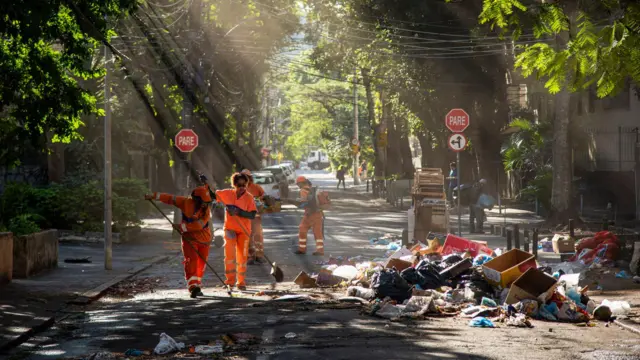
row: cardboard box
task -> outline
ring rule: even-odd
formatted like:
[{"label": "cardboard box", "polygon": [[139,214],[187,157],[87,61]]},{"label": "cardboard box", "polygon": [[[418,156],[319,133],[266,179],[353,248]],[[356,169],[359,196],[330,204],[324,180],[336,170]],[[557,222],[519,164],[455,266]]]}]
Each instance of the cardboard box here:
[{"label": "cardboard box", "polygon": [[386,268],[393,268],[395,267],[398,272],[400,272],[407,268],[411,267],[413,263],[406,261],[402,260],[398,258],[393,258],[389,259],[385,267]]},{"label": "cardboard box", "polygon": [[466,258],[447,268],[438,273],[446,279],[454,278],[469,269],[473,267],[473,260],[470,258]]},{"label": "cardboard box", "polygon": [[535,258],[532,254],[516,249],[512,249],[484,264],[483,267],[484,276],[491,285],[507,288],[518,278],[530,268],[537,268],[537,264]]},{"label": "cardboard box", "polygon": [[514,304],[526,299],[537,300],[544,302],[551,298],[556,288],[559,284],[557,280],[551,276],[535,268],[530,268],[512,283],[506,299],[506,304]]},{"label": "cardboard box", "polygon": [[473,241],[468,239],[463,238],[450,234],[448,234],[445,240],[441,253],[443,255],[448,255],[454,253],[464,253],[468,251],[473,258],[479,254],[493,255],[493,250],[488,247],[486,242]]},{"label": "cardboard box", "polygon": [[571,253],[575,253],[575,241],[567,235],[563,235],[557,234],[552,238],[552,243],[553,251],[558,254]]}]

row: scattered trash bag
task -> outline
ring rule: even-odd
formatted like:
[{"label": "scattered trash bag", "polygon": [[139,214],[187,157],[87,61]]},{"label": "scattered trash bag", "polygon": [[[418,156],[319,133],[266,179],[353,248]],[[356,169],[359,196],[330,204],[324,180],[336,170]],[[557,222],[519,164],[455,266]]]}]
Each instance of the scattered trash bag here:
[{"label": "scattered trash bag", "polygon": [[469,322],[469,326],[472,327],[491,328],[495,328],[495,326],[492,321],[484,317],[475,317]]},{"label": "scattered trash bag", "polygon": [[375,298],[376,296],[375,292],[373,289],[361,287],[359,286],[351,286],[347,288],[346,295],[352,297],[356,297],[361,298],[367,300],[371,300]]},{"label": "scattered trash bag", "polygon": [[428,296],[413,296],[407,303],[403,312],[412,315],[421,316],[428,313],[432,313],[437,311],[433,298]]},{"label": "scattered trash bag", "polygon": [[485,297],[484,296],[481,300],[481,305],[489,307],[496,307],[498,306],[496,302],[492,299]]},{"label": "scattered trash bag", "polygon": [[410,284],[415,285],[419,285],[421,289],[425,290],[432,289],[436,289],[447,284],[440,274],[440,269],[435,265],[427,260],[423,260],[414,268],[408,268],[402,271],[401,275],[403,279]]},{"label": "scattered trash bag", "polygon": [[175,340],[165,333],[161,333],[159,342],[156,346],[154,350],[155,354],[163,355],[178,351],[184,348],[186,344],[176,342]]},{"label": "scattered trash bag", "polygon": [[595,308],[592,313],[594,318],[601,321],[609,321],[613,315],[611,310],[608,306],[604,305],[600,305]]},{"label": "scattered trash bag", "polygon": [[357,276],[358,272],[357,268],[355,266],[347,265],[342,265],[333,270],[333,275],[336,276],[347,279],[349,281],[353,280],[356,276]]},{"label": "scattered trash bag", "polygon": [[538,316],[539,308],[537,300],[533,300],[527,299],[519,302],[514,305],[514,307],[518,312],[527,316],[532,317],[534,318]]},{"label": "scattered trash bag", "polygon": [[450,254],[452,255],[445,256],[443,257],[441,265],[442,269],[447,267],[455,264],[463,260],[463,257],[457,254]]},{"label": "scattered trash bag", "polygon": [[539,310],[538,314],[541,319],[552,321],[557,321],[558,319],[557,315],[559,311],[559,309],[555,302],[554,304],[553,302],[547,305],[542,305],[539,309]]},{"label": "scattered trash bag", "polygon": [[608,306],[611,310],[612,314],[615,316],[627,315],[630,311],[631,310],[630,305],[628,302],[624,301],[610,301],[606,299],[602,301],[601,305],[603,305]]},{"label": "scattered trash bag", "polygon": [[402,306],[394,305],[389,303],[385,303],[380,309],[375,312],[375,315],[389,319],[393,319],[398,318],[402,315],[403,311],[403,307]]},{"label": "scattered trash bag", "polygon": [[551,267],[549,266],[541,266],[537,269],[549,275],[552,275],[553,271]]},{"label": "scattered trash bag", "polygon": [[529,320],[527,318],[524,314],[519,313],[512,316],[511,316],[507,319],[506,324],[507,326],[522,327],[533,327]]},{"label": "scattered trash bag", "polygon": [[394,269],[383,269],[374,274],[371,279],[371,289],[373,289],[377,298],[383,298],[388,297],[399,302],[402,302],[411,297],[411,288],[405,279]]},{"label": "scattered trash bag", "polygon": [[589,315],[583,310],[578,307],[574,302],[570,301],[565,301],[559,309],[557,317],[560,320],[572,322],[585,322],[589,320]]},{"label": "scattered trash bag", "polygon": [[217,344],[212,346],[210,345],[199,345],[195,346],[195,353],[200,354],[206,354],[223,353],[223,345],[221,344]]},{"label": "scattered trash bag", "polygon": [[473,266],[480,266],[489,261],[493,259],[494,258],[490,256],[485,254],[478,254],[473,260]]},{"label": "scattered trash bag", "polygon": [[141,350],[135,349],[129,349],[123,354],[126,356],[131,357],[135,357],[145,355],[145,352]]},{"label": "scattered trash bag", "polygon": [[627,279],[632,278],[632,276],[628,274],[625,270],[622,270],[615,275],[616,278],[620,278]]}]

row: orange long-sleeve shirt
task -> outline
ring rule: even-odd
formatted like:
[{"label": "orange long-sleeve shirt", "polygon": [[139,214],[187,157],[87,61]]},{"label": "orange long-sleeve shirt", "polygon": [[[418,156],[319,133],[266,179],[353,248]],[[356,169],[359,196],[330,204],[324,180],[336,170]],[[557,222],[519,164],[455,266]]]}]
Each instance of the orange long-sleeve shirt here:
[{"label": "orange long-sleeve shirt", "polygon": [[247,191],[252,195],[257,198],[263,198],[265,194],[263,187],[259,185],[254,183],[250,183],[247,188]]},{"label": "orange long-sleeve shirt", "polygon": [[[239,197],[238,197],[235,189],[216,190],[216,200],[222,203],[226,206],[233,205],[247,212],[256,212],[257,210],[253,196],[254,195],[247,191]],[[248,237],[251,233],[251,219],[238,216],[230,216],[225,210],[224,230],[230,230],[242,233],[246,232]]]},{"label": "orange long-sleeve shirt", "polygon": [[203,210],[199,209],[196,209],[195,201],[189,197],[180,196],[164,193],[154,193],[154,198],[166,204],[174,206],[181,210],[182,214],[182,220],[179,227],[184,237],[190,240],[193,240],[204,243],[209,243],[211,240],[211,230],[208,223],[211,217],[210,210],[207,208]]}]

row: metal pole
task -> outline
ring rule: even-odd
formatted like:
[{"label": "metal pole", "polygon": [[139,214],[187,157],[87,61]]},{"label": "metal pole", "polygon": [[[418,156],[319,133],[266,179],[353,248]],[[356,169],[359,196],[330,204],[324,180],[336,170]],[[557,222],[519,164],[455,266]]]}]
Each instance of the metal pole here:
[{"label": "metal pole", "polygon": [[104,81],[105,112],[104,125],[104,256],[105,254],[104,265],[106,270],[112,270],[112,162],[111,139],[111,118],[110,95],[109,72],[111,57],[109,48],[105,45],[105,69],[106,71]]},{"label": "metal pole", "polygon": [[460,160],[460,152],[456,152],[456,177],[458,192],[457,204],[458,212],[458,236],[462,237],[461,216],[461,184],[460,177],[461,179],[460,173],[461,175]]},{"label": "metal pole", "polygon": [[[358,110],[358,95],[357,86],[358,88],[357,79],[357,66],[354,69],[354,139],[359,140],[359,131]],[[354,152],[354,162],[353,167],[354,175],[353,177],[354,181],[354,185],[360,185],[360,179],[358,171],[359,167],[359,152]]]}]

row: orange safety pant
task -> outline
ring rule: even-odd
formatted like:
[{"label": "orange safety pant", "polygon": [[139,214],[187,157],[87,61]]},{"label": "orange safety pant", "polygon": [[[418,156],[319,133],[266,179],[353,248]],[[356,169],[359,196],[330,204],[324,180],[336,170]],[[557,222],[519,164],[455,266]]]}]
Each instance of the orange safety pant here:
[{"label": "orange safety pant", "polygon": [[305,213],[299,227],[299,236],[298,251],[301,253],[306,253],[307,245],[307,234],[310,229],[313,229],[314,236],[316,244],[316,252],[320,254],[324,254],[324,216],[322,212],[318,211],[313,213]]},{"label": "orange safety pant", "polygon": [[264,244],[263,229],[262,225],[261,216],[256,216],[251,223],[251,240],[250,244],[249,253],[252,257],[261,258],[264,254]]},{"label": "orange safety pant", "polygon": [[236,274],[237,276],[237,286],[246,286],[246,276],[248,252],[250,239],[244,232],[237,232],[233,230],[226,229],[224,232],[225,243],[224,247],[225,265],[225,275],[226,279],[225,284],[233,286],[236,282]]},{"label": "orange safety pant", "polygon": [[[196,286],[200,287],[202,283],[202,280],[206,265],[205,261],[198,256],[198,252],[205,260],[208,259],[210,247],[210,243],[204,243],[193,240],[186,240],[183,237],[181,246],[184,257],[183,263],[186,282],[189,290]],[[186,243],[189,241],[190,244]]]}]

